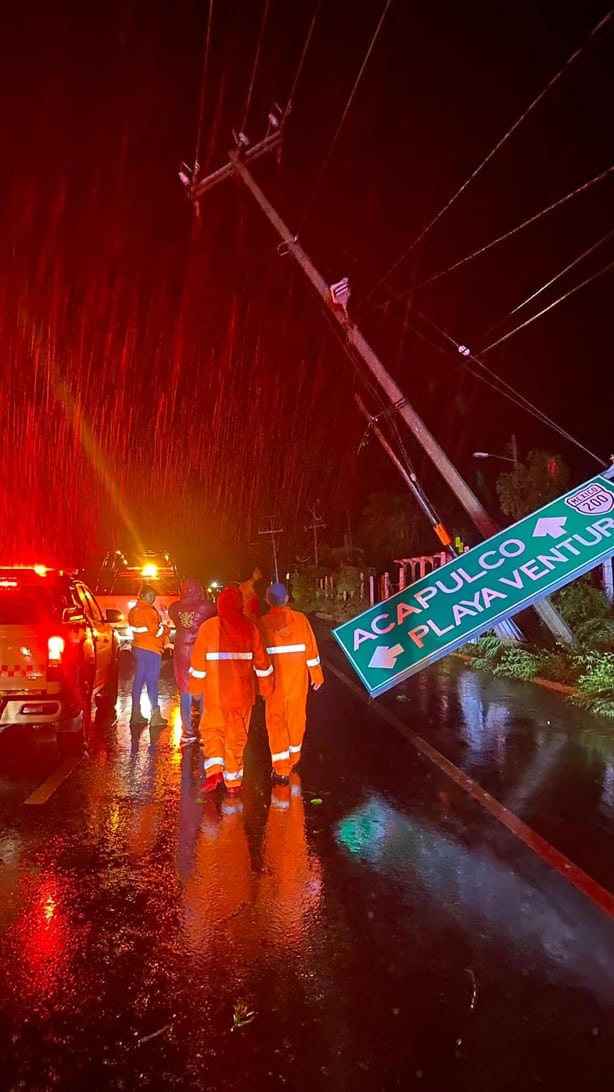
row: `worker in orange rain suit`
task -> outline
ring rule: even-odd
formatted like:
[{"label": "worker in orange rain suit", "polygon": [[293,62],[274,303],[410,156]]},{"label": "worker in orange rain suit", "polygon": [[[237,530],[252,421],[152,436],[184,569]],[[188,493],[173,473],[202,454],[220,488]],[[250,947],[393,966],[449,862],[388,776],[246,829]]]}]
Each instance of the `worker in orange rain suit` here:
[{"label": "worker in orange rain suit", "polygon": [[287,607],[288,595],[285,585],[274,582],[267,590],[266,599],[272,609],[259,620],[266,649],[274,666],[274,691],[266,701],[266,723],[273,767],[272,778],[278,784],[288,784],[288,774],[299,764],[306,723],[306,702],[310,677],[314,690],[318,690],[324,681],[316,640],[307,616]]},{"label": "worker in orange rain suit", "polygon": [[213,792],[223,779],[229,795],[239,795],[243,776],[243,757],[255,695],[255,678],[262,696],[266,698],[273,690],[273,668],[263,646],[259,630],[244,617],[241,592],[237,586],[229,586],[220,593],[217,603],[218,616],[208,620],[200,627],[191,658],[190,675],[190,692],[204,695],[204,709],[200,727],[205,757],[205,780],[202,787],[204,793]]},{"label": "worker in orange rain suit", "polygon": [[239,587],[243,600],[243,612],[245,616],[251,623],[256,623],[260,615],[260,601],[255,586],[262,578],[262,572],[257,566],[253,571],[251,576],[248,580],[241,583]]},{"label": "worker in orange rain suit", "polygon": [[132,689],[132,707],[130,725],[137,728],[148,723],[140,710],[141,691],[146,686],[151,709],[150,727],[164,727],[169,722],[161,715],[158,697],[158,682],[161,666],[162,653],[165,645],[166,629],[159,613],[154,606],[156,591],[152,586],[143,583],[136,605],[129,610],[128,623],[132,630],[133,638],[132,653],[135,665],[135,671]]}]

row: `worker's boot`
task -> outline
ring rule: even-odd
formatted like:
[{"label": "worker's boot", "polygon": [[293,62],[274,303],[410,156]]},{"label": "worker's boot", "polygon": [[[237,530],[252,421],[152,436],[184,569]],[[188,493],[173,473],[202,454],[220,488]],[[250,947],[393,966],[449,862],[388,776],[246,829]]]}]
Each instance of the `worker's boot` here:
[{"label": "worker's boot", "polygon": [[168,722],[161,714],[159,705],[152,710],[149,726],[155,728],[162,728],[168,725]]},{"label": "worker's boot", "polygon": [[216,772],[206,777],[201,786],[201,795],[206,796],[214,792],[223,781],[223,776],[221,772]]},{"label": "worker's boot", "polygon": [[146,726],[148,722],[141,712],[140,708],[136,707],[138,708],[133,708],[130,721],[130,727],[139,728]]}]

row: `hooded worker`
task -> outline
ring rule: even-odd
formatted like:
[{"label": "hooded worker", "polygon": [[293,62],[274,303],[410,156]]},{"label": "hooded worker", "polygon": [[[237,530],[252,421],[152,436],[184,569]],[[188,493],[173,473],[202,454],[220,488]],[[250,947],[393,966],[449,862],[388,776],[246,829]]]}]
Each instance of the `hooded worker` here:
[{"label": "hooded worker", "polygon": [[[197,738],[191,721],[192,697],[189,691],[189,671],[192,653],[200,626],[208,619],[215,615],[215,608],[206,597],[203,585],[195,578],[187,578],[181,585],[182,598],[170,605],[168,614],[175,627],[174,654],[173,658],[175,679],[180,693],[180,705],[182,725],[181,744],[189,744],[195,742]],[[200,713],[202,717],[202,693],[199,697]]]},{"label": "hooded worker", "polygon": [[136,604],[128,613],[128,623],[132,630],[133,638],[132,652],[135,665],[135,671],[132,689],[132,710],[130,723],[132,727],[141,727],[148,723],[141,711],[140,705],[142,689],[145,685],[151,708],[150,727],[164,727],[169,722],[161,715],[158,698],[158,683],[166,637],[166,628],[159,613],[154,605],[157,591],[150,585],[143,584]]},{"label": "hooded worker", "polygon": [[218,616],[208,620],[200,627],[191,658],[190,675],[190,693],[204,695],[204,706],[201,727],[205,758],[205,780],[202,787],[204,793],[212,793],[223,780],[229,795],[239,795],[243,777],[243,758],[255,696],[255,683],[264,699],[273,691],[273,668],[263,646],[259,630],[244,617],[242,596],[238,586],[229,586],[220,593],[217,603]]},{"label": "hooded worker", "polygon": [[260,613],[260,600],[255,586],[262,578],[262,574],[260,569],[255,567],[250,578],[239,585],[239,589],[241,593],[243,602],[243,613],[248,620],[253,623],[257,623]]},{"label": "hooded worker", "polygon": [[296,768],[300,760],[306,725],[306,702],[310,680],[314,690],[318,690],[324,682],[317,643],[311,625],[305,615],[288,607],[288,590],[282,583],[274,583],[267,589],[266,599],[272,609],[259,620],[267,653],[274,667],[274,686],[272,694],[266,699],[266,723],[273,767],[272,778],[278,784],[287,785],[290,771]]}]

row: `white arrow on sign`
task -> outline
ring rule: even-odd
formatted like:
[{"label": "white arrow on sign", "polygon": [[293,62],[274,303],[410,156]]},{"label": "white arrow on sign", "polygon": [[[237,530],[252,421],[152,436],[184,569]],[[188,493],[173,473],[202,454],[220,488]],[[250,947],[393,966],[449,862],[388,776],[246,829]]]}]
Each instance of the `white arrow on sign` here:
[{"label": "white arrow on sign", "polygon": [[567,517],[563,516],[545,517],[538,519],[533,532],[533,537],[544,537],[549,536],[554,538],[558,538],[565,534],[565,526]]},{"label": "white arrow on sign", "polygon": [[384,646],[379,646],[375,649],[368,666],[371,668],[378,668],[390,670],[394,668],[398,656],[402,654],[404,649],[400,643],[392,647]]}]

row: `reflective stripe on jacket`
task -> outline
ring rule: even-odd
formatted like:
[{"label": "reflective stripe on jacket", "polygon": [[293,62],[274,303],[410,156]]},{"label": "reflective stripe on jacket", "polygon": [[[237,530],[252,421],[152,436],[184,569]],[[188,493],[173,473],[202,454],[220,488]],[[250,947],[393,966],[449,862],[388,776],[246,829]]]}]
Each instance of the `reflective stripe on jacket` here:
[{"label": "reflective stripe on jacket", "polygon": [[165,629],[160,615],[156,608],[140,598],[137,603],[128,613],[128,623],[132,630],[134,646],[161,654],[165,644]]},{"label": "reflective stripe on jacket", "polygon": [[305,615],[288,607],[274,607],[260,619],[260,626],[266,649],[274,668],[275,696],[287,701],[306,696],[310,679],[315,684],[321,684],[324,680],[316,639],[308,619]]},{"label": "reflective stripe on jacket", "polygon": [[215,616],[200,627],[191,659],[189,690],[194,694],[204,693],[205,708],[242,709],[253,706],[255,699],[255,682],[263,698],[269,696],[273,689],[273,668],[263,646],[261,637],[257,628],[241,618],[242,625],[236,627],[236,632],[224,632],[223,619]]}]

